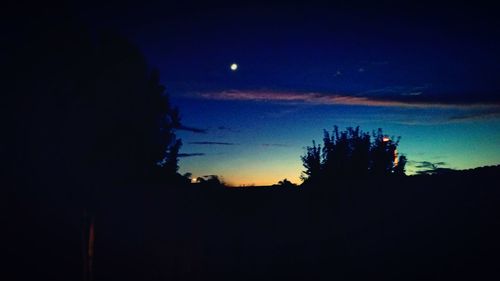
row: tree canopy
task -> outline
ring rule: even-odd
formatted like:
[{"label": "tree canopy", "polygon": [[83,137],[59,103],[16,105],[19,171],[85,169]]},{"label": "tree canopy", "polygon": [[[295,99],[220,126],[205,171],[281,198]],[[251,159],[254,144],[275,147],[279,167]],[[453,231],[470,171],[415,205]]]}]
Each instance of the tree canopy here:
[{"label": "tree canopy", "polygon": [[6,98],[2,104],[5,126],[9,136],[2,141],[9,148],[5,156],[15,169],[7,173],[16,182],[27,181],[56,183],[53,181],[68,182],[125,182],[138,181],[148,178],[157,178],[161,175],[175,175],[178,168],[177,157],[181,143],[174,133],[180,126],[179,112],[171,105],[160,80],[158,71],[150,67],[137,47],[125,38],[115,33],[89,30],[81,25],[77,19],[56,14],[46,15],[42,13],[36,17],[37,24],[23,26],[16,34],[18,45],[10,51],[11,55],[6,63],[12,76],[7,85]]},{"label": "tree canopy", "polygon": [[404,167],[406,163],[406,157],[398,154],[397,148],[400,138],[389,137],[383,133],[381,128],[371,134],[360,130],[359,126],[355,128],[349,127],[343,131],[339,131],[338,127],[334,126],[333,132],[324,131],[323,146],[319,145],[314,141],[312,146],[306,147],[306,153],[301,158],[305,170],[301,176],[304,181],[313,180],[326,180],[330,179],[375,176],[404,175]]}]

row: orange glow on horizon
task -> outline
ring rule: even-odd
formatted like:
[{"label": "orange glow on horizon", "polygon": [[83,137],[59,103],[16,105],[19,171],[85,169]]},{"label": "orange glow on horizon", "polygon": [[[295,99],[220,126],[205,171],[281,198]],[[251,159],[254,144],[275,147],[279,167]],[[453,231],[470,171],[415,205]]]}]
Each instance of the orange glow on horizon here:
[{"label": "orange glow on horizon", "polygon": [[[285,175],[280,177],[276,177],[275,175],[262,175],[254,177],[252,173],[246,175],[243,174],[239,175],[231,174],[231,176],[224,176],[224,174],[220,175],[219,179],[230,188],[248,188],[262,186],[271,186],[286,178],[293,183],[299,185],[303,183],[300,177],[294,174]],[[192,185],[196,183],[197,176],[192,176],[191,181]]]}]

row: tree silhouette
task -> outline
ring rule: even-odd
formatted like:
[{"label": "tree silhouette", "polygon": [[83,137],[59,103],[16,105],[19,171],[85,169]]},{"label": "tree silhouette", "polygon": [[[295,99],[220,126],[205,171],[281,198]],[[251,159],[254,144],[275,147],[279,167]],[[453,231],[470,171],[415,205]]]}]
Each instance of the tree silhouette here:
[{"label": "tree silhouette", "polygon": [[[90,32],[76,20],[64,14],[42,13],[33,19],[36,24],[23,26],[12,40],[18,44],[7,62],[10,74],[6,99],[2,105],[3,121],[10,134],[3,142],[8,149],[6,155],[15,168],[8,174],[18,182],[31,180],[35,182],[74,181],[92,183],[97,181],[110,183],[139,181],[157,176],[162,173],[174,175],[178,169],[177,158],[181,143],[176,137],[175,129],[180,127],[179,111],[171,105],[160,80],[158,71],[149,67],[139,49],[122,36],[109,32]],[[30,172],[29,178],[19,171]]]},{"label": "tree silhouette", "polygon": [[102,33],[96,48],[97,56],[92,75],[89,79],[89,84],[93,89],[98,98],[90,104],[96,114],[89,112],[96,128],[94,152],[94,163],[105,165],[105,174],[112,176],[111,180],[139,180],[156,176],[156,174],[163,173],[171,177],[176,174],[178,167],[178,153],[182,144],[180,140],[176,138],[175,129],[180,127],[180,119],[178,110],[171,105],[165,92],[165,87],[160,84],[158,70],[149,70],[146,62],[139,50],[126,39],[111,33]]},{"label": "tree silhouette", "polygon": [[282,180],[277,183],[278,184],[276,184],[272,186],[287,187],[285,188],[293,187],[297,187],[297,185],[293,183],[286,178]]},{"label": "tree silhouette", "polygon": [[371,160],[370,173],[377,176],[383,176],[388,175],[394,173],[395,162],[397,166],[397,147],[399,143],[400,138],[398,137],[394,142],[394,138],[390,138],[383,134],[382,129],[379,128],[377,131],[372,134],[374,140],[372,144],[370,153],[371,155]]},{"label": "tree silhouette", "polygon": [[225,183],[216,175],[205,175],[207,176],[203,176],[196,178],[196,183],[204,187],[217,188],[222,188],[226,187]]},{"label": "tree silhouette", "polygon": [[394,170],[394,173],[399,176],[405,176],[406,169],[405,171],[405,169],[407,161],[407,157],[405,155],[401,155],[398,160],[398,163]]},{"label": "tree silhouette", "polygon": [[363,176],[367,174],[369,168],[370,148],[370,138],[369,134],[360,131],[359,127],[355,128],[349,128],[345,131],[339,132],[338,127],[334,125],[334,129],[331,135],[325,130],[324,133],[324,145],[322,155],[322,168],[325,174],[335,177],[344,176],[353,176],[354,174]]},{"label": "tree silhouette", "polygon": [[313,141],[313,146],[307,147],[305,155],[301,156],[302,161],[305,168],[301,177],[304,181],[317,180],[325,180],[339,178],[347,178],[373,176],[404,175],[404,168],[407,160],[404,155],[398,157],[397,148],[399,141],[399,137],[395,140],[383,134],[382,128],[373,132],[372,135],[359,129],[359,127],[354,128],[349,127],[344,131],[340,131],[336,125],[331,134],[325,129],[322,148]]},{"label": "tree silhouette", "polygon": [[[15,191],[19,201],[38,200],[32,206],[44,206],[39,210],[52,210],[32,213],[39,223],[48,225],[42,231],[34,224],[24,226],[30,234],[48,237],[47,245],[52,245],[46,252],[54,252],[53,256],[65,257],[72,253],[71,247],[59,246],[61,240],[53,233],[59,233],[69,241],[73,238],[73,230],[57,222],[76,218],[71,223],[79,224],[83,221],[84,254],[91,251],[95,217],[99,205],[105,205],[104,189],[113,192],[113,187],[152,180],[166,182],[175,182],[178,165],[178,154],[181,144],[174,131],[180,127],[179,111],[171,105],[160,80],[158,71],[150,68],[138,48],[126,39],[114,33],[91,31],[82,26],[78,19],[62,7],[42,7],[31,15],[24,15],[13,22],[14,29],[7,35],[9,57],[4,64],[9,71],[4,100],[1,104],[3,126],[7,133],[1,144],[4,159],[2,167],[8,187]],[[59,260],[60,272],[44,272],[41,279],[76,279],[72,277],[60,278],[49,278],[53,275],[64,275],[65,261]],[[39,241],[38,237],[22,242]]]},{"label": "tree silhouette", "polygon": [[303,164],[303,165],[306,169],[301,176],[301,180],[305,180],[309,178],[319,176],[321,172],[322,167],[321,158],[321,147],[320,145],[316,146],[316,144],[314,140],[313,141],[313,146],[311,147],[306,147],[306,154],[302,156],[301,157]]}]

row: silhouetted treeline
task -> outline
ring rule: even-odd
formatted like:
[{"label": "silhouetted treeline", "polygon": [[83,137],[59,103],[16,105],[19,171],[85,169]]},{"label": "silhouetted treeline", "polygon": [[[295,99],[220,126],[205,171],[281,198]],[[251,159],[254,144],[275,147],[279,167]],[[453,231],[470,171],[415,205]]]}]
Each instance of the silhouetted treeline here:
[{"label": "silhouetted treeline", "polygon": [[338,127],[334,126],[333,132],[324,131],[323,146],[317,145],[313,140],[313,146],[306,148],[306,154],[301,157],[303,165],[306,169],[302,177],[305,181],[326,182],[333,179],[350,178],[373,176],[377,177],[395,175],[404,176],[405,172],[406,157],[404,155],[398,156],[397,147],[399,143],[399,138],[395,139],[384,135],[381,128],[371,134],[364,132],[357,127],[355,128],[349,127],[344,131],[339,131]]}]

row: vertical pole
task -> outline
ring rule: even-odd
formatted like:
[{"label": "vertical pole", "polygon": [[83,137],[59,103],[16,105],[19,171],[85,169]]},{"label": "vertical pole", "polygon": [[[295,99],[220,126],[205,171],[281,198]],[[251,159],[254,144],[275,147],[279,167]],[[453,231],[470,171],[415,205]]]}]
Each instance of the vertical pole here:
[{"label": "vertical pole", "polygon": [[83,267],[83,281],[93,281],[93,265],[95,242],[95,231],[94,218],[92,215],[90,218],[86,210],[84,210],[83,217],[82,243]]},{"label": "vertical pole", "polygon": [[88,225],[87,221],[88,219],[87,212],[84,208],[83,214],[82,227],[82,249],[83,269],[83,281],[89,281],[88,276],[89,273],[88,270],[89,265],[88,260],[88,247],[87,249],[88,243],[87,245],[88,237]]},{"label": "vertical pole", "polygon": [[88,245],[88,281],[92,281],[93,279],[93,267],[95,239],[95,230],[94,217],[92,216],[90,220],[89,234]]}]

